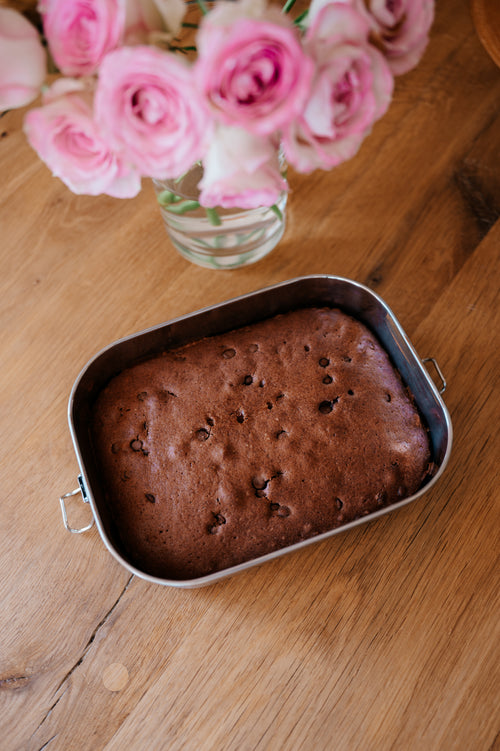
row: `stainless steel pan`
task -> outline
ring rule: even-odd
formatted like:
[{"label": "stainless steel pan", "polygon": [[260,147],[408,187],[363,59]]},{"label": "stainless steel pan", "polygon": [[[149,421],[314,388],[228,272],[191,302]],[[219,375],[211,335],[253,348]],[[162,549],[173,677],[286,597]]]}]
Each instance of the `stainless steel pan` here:
[{"label": "stainless steel pan", "polygon": [[[447,385],[434,358],[420,359],[389,307],[378,295],[359,283],[334,276],[315,275],[297,278],[236,298],[172,320],[115,342],[97,354],[82,370],[75,382],[70,396],[68,415],[71,434],[80,470],[78,489],[64,495],[60,499],[64,524],[71,533],[86,532],[95,522],[105,546],[121,564],[140,577],[160,584],[187,588],[201,586],[345,531],[415,501],[439,481],[448,461],[452,442],[452,429],[450,417],[441,396]],[[120,549],[104,501],[104,494],[92,449],[88,429],[91,407],[100,389],[118,372],[137,361],[203,337],[221,333],[294,309],[309,306],[338,307],[361,321],[372,330],[388,353],[406,385],[410,388],[418,408],[429,430],[435,473],[425,486],[412,496],[333,530],[233,567],[191,580],[165,579],[151,576],[133,566]],[[90,504],[93,519],[83,528],[70,527],[65,506],[69,497],[80,493],[84,501]],[[424,364],[431,361],[441,382],[439,391]]]}]

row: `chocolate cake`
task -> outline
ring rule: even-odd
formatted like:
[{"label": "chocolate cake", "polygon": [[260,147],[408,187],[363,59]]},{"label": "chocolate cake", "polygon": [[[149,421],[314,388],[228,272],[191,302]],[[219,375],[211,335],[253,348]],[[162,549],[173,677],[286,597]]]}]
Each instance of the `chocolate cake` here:
[{"label": "chocolate cake", "polygon": [[99,395],[94,406],[91,429],[93,445],[102,474],[108,508],[121,546],[130,561],[144,572],[161,577],[179,579],[193,578],[223,569],[331,529],[413,494],[423,483],[430,457],[428,437],[412,400],[382,347],[368,328],[339,310],[306,308],[285,314],[228,333],[206,338],[132,366],[114,377]]}]

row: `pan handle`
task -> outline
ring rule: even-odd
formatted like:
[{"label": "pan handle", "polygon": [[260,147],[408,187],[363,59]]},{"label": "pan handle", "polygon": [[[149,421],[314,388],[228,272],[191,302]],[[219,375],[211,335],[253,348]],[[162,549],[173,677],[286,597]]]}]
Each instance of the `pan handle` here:
[{"label": "pan handle", "polygon": [[89,502],[85,496],[81,485],[74,490],[63,495],[59,498],[63,519],[63,523],[67,531],[76,534],[83,533],[91,529],[94,523],[94,519],[93,515],[89,524],[80,528],[75,528],[70,526],[68,520],[65,501],[69,498],[74,496],[80,493],[85,504]]},{"label": "pan handle", "polygon": [[425,364],[431,361],[441,381],[441,386],[438,393],[443,394],[447,387],[447,383],[441,370],[435,358],[431,357],[426,357],[428,358],[423,358],[422,362]]}]

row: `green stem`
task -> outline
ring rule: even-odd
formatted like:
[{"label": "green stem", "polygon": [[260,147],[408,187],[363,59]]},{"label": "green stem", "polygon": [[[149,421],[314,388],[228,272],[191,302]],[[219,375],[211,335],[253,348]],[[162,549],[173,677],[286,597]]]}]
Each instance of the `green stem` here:
[{"label": "green stem", "polygon": [[159,204],[163,206],[167,206],[174,203],[180,202],[182,199],[174,193],[168,190],[164,190],[157,196],[157,200]]},{"label": "green stem", "polygon": [[275,204],[270,207],[270,209],[273,211],[280,221],[284,220],[283,219],[283,215],[281,211],[277,205]]},{"label": "green stem", "polygon": [[296,2],[296,0],[287,0],[282,10],[283,13],[288,13]]},{"label": "green stem", "polygon": [[214,208],[205,208],[206,213],[208,218],[210,222],[213,226],[220,226],[222,223],[221,219],[216,209]]},{"label": "green stem", "polygon": [[196,0],[197,3],[199,7],[203,14],[204,15],[208,14],[208,10],[204,2],[204,0]]},{"label": "green stem", "polygon": [[195,46],[191,46],[187,45],[183,46],[175,45],[169,45],[169,50],[175,52],[179,52],[185,54],[189,51],[197,51],[197,47]]},{"label": "green stem", "polygon": [[303,13],[302,13],[294,20],[294,24],[298,26],[300,26],[303,21],[307,18],[309,11],[307,8]]},{"label": "green stem", "polygon": [[181,26],[184,28],[198,29],[198,24],[194,23],[186,22],[182,22]]},{"label": "green stem", "polygon": [[169,212],[180,215],[196,209],[200,207],[199,201],[185,200],[175,204],[170,204],[165,207]]}]

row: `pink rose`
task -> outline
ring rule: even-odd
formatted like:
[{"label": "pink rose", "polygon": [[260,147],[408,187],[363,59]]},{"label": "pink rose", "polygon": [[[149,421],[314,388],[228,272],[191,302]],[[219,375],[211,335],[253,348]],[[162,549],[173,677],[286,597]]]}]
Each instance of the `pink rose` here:
[{"label": "pink rose", "polygon": [[204,17],[197,37],[198,59],[195,66],[195,75],[199,89],[217,118],[225,123],[240,126],[259,134],[270,134],[291,121],[301,110],[307,96],[313,72],[312,62],[303,52],[297,33],[288,17],[273,9],[263,12],[262,3],[256,3],[257,10],[251,10],[251,2],[222,3]]},{"label": "pink rose", "polygon": [[127,155],[143,175],[159,179],[178,177],[202,157],[211,128],[210,118],[200,103],[194,87],[191,68],[175,54],[161,51],[153,47],[138,46],[119,49],[107,55],[100,68],[95,105],[97,118],[113,146]]},{"label": "pink rose", "polygon": [[304,40],[304,47],[316,62],[316,71],[308,100],[301,115],[283,132],[283,145],[286,159],[300,172],[309,172],[317,168],[326,169],[331,168],[354,156],[375,122],[386,112],[391,100],[393,88],[393,77],[383,55],[368,42],[369,27],[365,18],[347,4],[331,3],[326,5],[315,15]]},{"label": "pink rose", "polygon": [[124,30],[125,12],[123,0],[41,0],[38,7],[42,15],[44,30],[52,55],[58,67],[65,75],[82,76],[94,73],[106,53],[121,43]]},{"label": "pink rose", "polygon": [[418,64],[424,52],[429,40],[429,32],[434,19],[434,0],[369,0],[365,7],[364,0],[356,1],[369,15],[376,41],[381,44],[385,55],[394,75],[400,75],[406,73]]},{"label": "pink rose", "polygon": [[203,162],[204,174],[199,186],[200,190],[200,204],[206,207],[241,208],[255,208],[261,206],[270,206],[276,203],[282,191],[288,190],[286,181],[281,174],[277,149],[270,139],[262,138],[240,128],[220,126],[215,133]]},{"label": "pink rose", "polygon": [[0,112],[13,108],[23,107],[35,99],[45,78],[46,70],[46,56],[37,31],[24,16],[12,9],[0,6]]},{"label": "pink rose", "polygon": [[[394,75],[400,75],[406,73],[418,64],[424,52],[429,40],[429,32],[434,19],[434,0],[345,0],[366,17],[370,25],[373,40],[383,51]],[[330,0],[312,0],[310,11],[310,17],[312,18]]]},{"label": "pink rose", "polygon": [[111,151],[93,119],[91,96],[82,82],[68,79],[58,79],[44,96],[44,105],[27,113],[24,123],[24,130],[31,145],[57,178],[58,177],[76,194],[98,195],[103,193],[120,198],[134,197],[140,190],[140,176]]},{"label": "pink rose", "polygon": [[157,36],[171,38],[179,33],[186,9],[185,0],[125,0],[126,4],[125,33],[125,44],[145,44],[154,41]]}]

